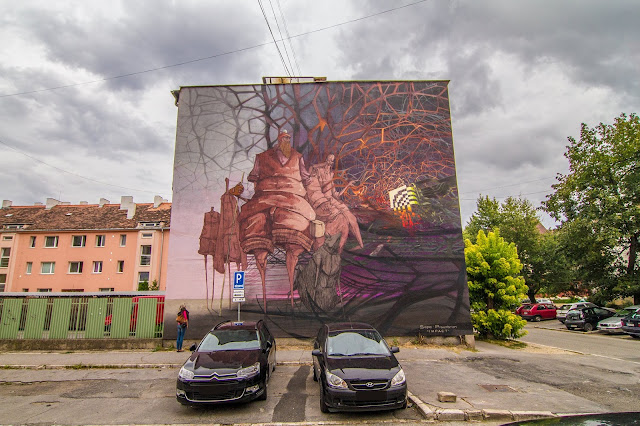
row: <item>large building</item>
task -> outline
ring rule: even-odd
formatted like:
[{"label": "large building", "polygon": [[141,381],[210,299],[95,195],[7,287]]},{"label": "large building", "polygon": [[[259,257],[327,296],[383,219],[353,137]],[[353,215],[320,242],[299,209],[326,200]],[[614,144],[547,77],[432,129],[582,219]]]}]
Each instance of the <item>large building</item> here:
[{"label": "large building", "polygon": [[98,204],[89,204],[85,202],[75,205],[49,198],[46,203],[27,206],[13,206],[11,201],[4,199],[0,213],[0,292],[70,292],[137,291],[140,284],[154,286],[161,290],[166,289],[166,277],[171,209],[171,204],[157,195],[153,203],[133,203],[133,197],[123,196],[119,205],[102,198]]}]

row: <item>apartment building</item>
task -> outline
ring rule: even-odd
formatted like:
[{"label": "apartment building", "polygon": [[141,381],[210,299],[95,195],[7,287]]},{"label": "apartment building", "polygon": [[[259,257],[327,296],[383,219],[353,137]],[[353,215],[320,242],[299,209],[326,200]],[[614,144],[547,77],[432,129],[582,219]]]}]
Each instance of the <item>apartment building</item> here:
[{"label": "apartment building", "polygon": [[0,292],[70,292],[137,291],[140,283],[157,284],[160,290],[165,290],[171,210],[171,204],[157,195],[152,203],[133,203],[133,197],[123,196],[119,205],[102,198],[98,204],[89,204],[85,202],[75,205],[49,198],[45,204],[40,203],[29,206],[13,206],[11,201],[4,199],[0,213]]}]

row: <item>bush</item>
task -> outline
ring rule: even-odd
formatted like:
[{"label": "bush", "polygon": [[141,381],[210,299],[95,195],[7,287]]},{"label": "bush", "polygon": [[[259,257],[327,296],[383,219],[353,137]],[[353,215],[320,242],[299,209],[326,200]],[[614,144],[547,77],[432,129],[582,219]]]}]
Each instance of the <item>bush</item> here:
[{"label": "bush", "polygon": [[475,312],[471,314],[472,321],[474,326],[478,332],[479,336],[483,338],[492,338],[505,340],[508,339],[516,339],[528,333],[523,329],[527,321],[509,311],[505,310],[498,310],[490,309],[486,311]]}]

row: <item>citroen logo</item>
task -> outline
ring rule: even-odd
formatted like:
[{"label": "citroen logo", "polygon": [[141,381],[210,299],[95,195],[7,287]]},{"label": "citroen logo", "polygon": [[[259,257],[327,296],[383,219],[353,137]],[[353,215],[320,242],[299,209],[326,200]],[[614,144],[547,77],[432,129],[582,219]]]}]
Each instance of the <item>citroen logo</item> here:
[{"label": "citroen logo", "polygon": [[366,385],[366,387],[370,388],[374,387],[374,383],[370,382],[367,382]]}]

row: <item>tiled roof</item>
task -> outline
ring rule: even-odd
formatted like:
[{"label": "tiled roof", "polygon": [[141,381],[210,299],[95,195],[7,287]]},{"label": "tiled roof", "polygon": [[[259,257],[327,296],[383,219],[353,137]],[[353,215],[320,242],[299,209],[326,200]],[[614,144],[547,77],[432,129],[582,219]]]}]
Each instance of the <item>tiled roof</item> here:
[{"label": "tiled roof", "polygon": [[0,231],[7,231],[6,225],[18,224],[25,225],[22,231],[47,230],[74,230],[85,229],[89,230],[128,229],[137,229],[140,222],[164,222],[163,227],[169,229],[171,213],[171,203],[163,203],[155,208],[153,203],[145,204],[136,204],[135,214],[132,219],[127,219],[127,209],[121,209],[119,204],[89,205],[57,205],[47,210],[44,205],[24,206],[13,206],[0,209]]}]

